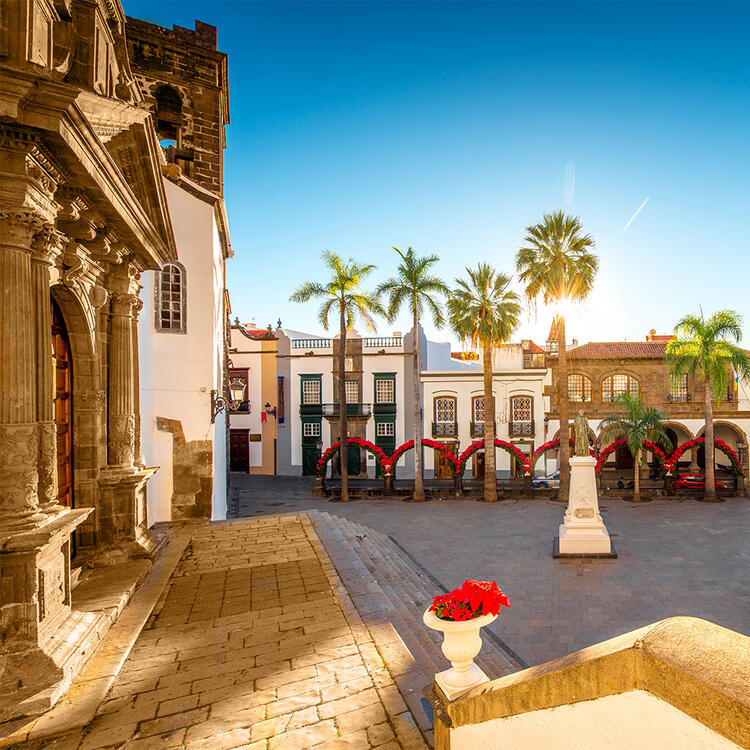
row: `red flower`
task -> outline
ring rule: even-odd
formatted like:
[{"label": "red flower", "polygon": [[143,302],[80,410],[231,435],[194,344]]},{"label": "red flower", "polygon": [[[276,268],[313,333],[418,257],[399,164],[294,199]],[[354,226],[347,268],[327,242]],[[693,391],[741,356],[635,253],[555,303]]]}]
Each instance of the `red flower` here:
[{"label": "red flower", "polygon": [[498,587],[496,582],[466,580],[461,587],[447,594],[435,597],[430,608],[440,619],[458,621],[469,620],[487,614],[499,614],[501,606],[511,607],[508,598]]}]

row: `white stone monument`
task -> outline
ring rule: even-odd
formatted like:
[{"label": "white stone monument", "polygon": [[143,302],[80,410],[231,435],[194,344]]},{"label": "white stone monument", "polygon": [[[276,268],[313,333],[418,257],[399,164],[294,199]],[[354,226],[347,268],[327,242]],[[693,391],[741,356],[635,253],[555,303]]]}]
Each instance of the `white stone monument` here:
[{"label": "white stone monument", "polygon": [[610,537],[599,511],[595,471],[596,459],[591,456],[577,456],[570,459],[571,476],[570,481],[569,501],[564,518],[564,523],[559,526],[559,544],[558,551],[560,555],[600,554],[605,555],[613,554]]}]

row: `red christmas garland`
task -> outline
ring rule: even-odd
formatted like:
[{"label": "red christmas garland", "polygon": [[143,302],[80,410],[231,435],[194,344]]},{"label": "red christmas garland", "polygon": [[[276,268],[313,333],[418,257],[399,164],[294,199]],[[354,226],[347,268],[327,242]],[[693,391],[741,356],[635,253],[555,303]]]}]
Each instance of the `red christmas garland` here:
[{"label": "red christmas garland", "polygon": [[[601,452],[595,470],[597,474],[601,471],[608,457],[619,447],[627,445],[627,439],[621,438],[611,443]],[[651,441],[644,441],[643,446],[653,452],[658,458],[662,465],[666,467],[666,455],[662,449]]]},{"label": "red christmas garland", "polygon": [[[675,468],[679,459],[687,449],[701,445],[705,445],[705,437],[699,437],[685,442],[676,448],[664,465],[667,471],[673,471]],[[734,474],[739,475],[743,474],[742,466],[736,453],[731,447],[722,440],[718,439],[714,439],[714,445],[730,459],[731,469]]]}]

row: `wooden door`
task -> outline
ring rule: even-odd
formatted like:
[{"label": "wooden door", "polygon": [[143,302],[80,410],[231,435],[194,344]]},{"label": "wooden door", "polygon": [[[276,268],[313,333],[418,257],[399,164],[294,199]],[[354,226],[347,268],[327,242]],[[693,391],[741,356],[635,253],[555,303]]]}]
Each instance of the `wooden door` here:
[{"label": "wooden door", "polygon": [[243,429],[230,429],[230,471],[237,472],[249,473],[249,430]]},{"label": "wooden door", "polygon": [[450,463],[441,450],[434,449],[434,478],[439,479],[446,479],[451,478],[453,474]]},{"label": "wooden door", "polygon": [[320,456],[320,452],[316,444],[302,444],[302,472],[303,476],[314,476],[318,473],[317,466],[317,462]]},{"label": "wooden door", "polygon": [[474,479],[483,480],[485,475],[485,452],[481,450],[475,453],[473,457],[473,467],[472,474]]},{"label": "wooden door", "polygon": [[57,502],[66,507],[73,507],[72,417],[72,364],[69,340],[63,317],[56,303],[52,301],[53,378],[54,388],[54,397],[53,406],[56,429],[57,461]]},{"label": "wooden door", "polygon": [[619,470],[626,470],[634,468],[634,459],[628,447],[624,445],[618,447],[616,450],[616,468]]}]

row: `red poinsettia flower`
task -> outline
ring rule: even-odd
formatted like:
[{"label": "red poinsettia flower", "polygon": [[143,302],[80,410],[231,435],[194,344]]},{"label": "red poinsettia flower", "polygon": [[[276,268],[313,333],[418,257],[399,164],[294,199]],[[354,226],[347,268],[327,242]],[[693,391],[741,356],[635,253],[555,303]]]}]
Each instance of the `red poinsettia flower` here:
[{"label": "red poinsettia flower", "polygon": [[457,621],[469,620],[488,614],[499,615],[501,605],[510,608],[509,598],[498,588],[496,581],[482,581],[466,580],[461,587],[452,591],[448,594],[436,596],[429,608],[441,619]]}]

